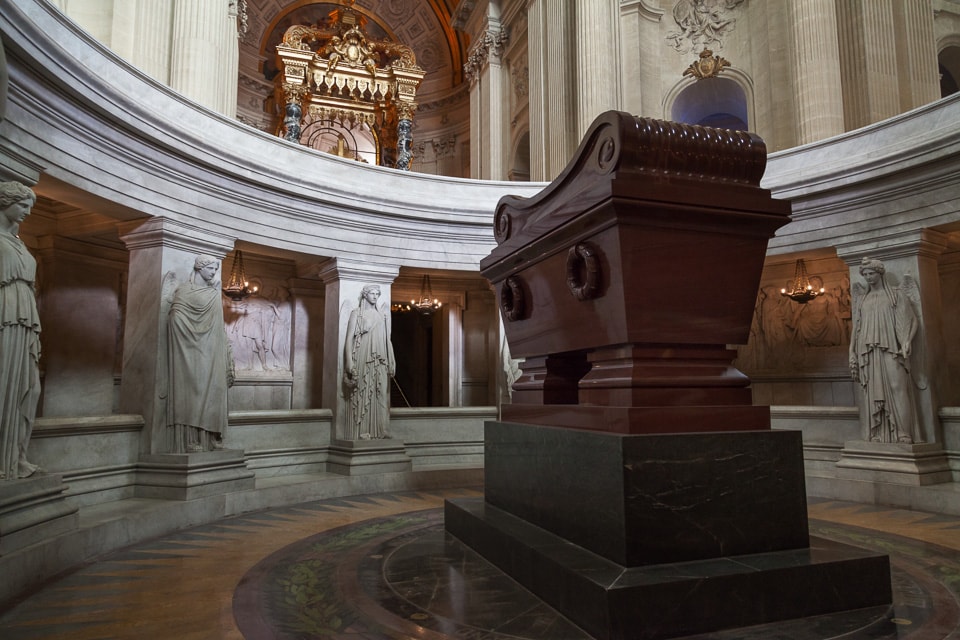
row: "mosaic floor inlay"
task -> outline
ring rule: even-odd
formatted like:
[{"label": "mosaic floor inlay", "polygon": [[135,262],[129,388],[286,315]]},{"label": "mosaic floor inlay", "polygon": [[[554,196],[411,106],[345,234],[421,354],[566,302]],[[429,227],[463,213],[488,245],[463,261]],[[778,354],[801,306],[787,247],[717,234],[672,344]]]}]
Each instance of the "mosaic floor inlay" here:
[{"label": "mosaic floor inlay", "polygon": [[[385,494],[334,499],[252,513],[173,534],[120,551],[62,577],[0,614],[0,636],[3,640],[160,638],[305,640],[314,638],[363,640],[464,638],[476,640],[582,640],[589,636],[443,531],[442,505],[445,498],[482,495],[476,488],[446,491]],[[818,640],[827,638],[936,640],[960,637],[960,518],[811,498],[809,507],[811,534],[888,553],[891,558],[895,605],[696,636],[697,640]]]}]

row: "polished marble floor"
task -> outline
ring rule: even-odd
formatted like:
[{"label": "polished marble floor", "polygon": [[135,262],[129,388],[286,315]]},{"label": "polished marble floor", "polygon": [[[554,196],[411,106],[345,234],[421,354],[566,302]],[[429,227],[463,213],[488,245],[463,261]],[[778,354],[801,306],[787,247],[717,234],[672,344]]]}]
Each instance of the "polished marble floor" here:
[{"label": "polished marble floor", "polygon": [[[60,577],[0,614],[0,640],[43,639],[252,639],[301,640],[316,638],[371,640],[417,638],[576,640],[590,637],[446,534],[442,525],[442,503],[447,498],[481,495],[478,489],[354,496],[258,512],[168,535],[115,553]],[[698,636],[697,640],[816,640],[829,638],[934,640],[960,637],[960,518],[811,498],[809,509],[811,534],[881,551],[891,556],[895,605]]]}]

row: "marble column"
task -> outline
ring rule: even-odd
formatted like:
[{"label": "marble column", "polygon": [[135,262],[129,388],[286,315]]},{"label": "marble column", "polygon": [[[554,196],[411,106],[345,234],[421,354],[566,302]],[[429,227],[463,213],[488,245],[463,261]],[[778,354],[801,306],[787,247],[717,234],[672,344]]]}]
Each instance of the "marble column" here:
[{"label": "marble column", "polygon": [[324,308],[322,394],[323,407],[332,409],[335,438],[346,440],[346,400],[343,390],[343,354],[350,311],[358,307],[361,291],[366,284],[380,285],[381,295],[378,303],[390,306],[392,283],[399,273],[399,266],[351,262],[334,257],[310,269],[324,284]]},{"label": "marble column", "polygon": [[124,335],[122,374],[118,412],[143,415],[145,425],[140,453],[149,454],[166,453],[166,351],[167,347],[165,310],[169,308],[163,301],[162,289],[165,276],[171,272],[182,283],[192,272],[196,255],[205,254],[221,259],[233,248],[234,239],[217,233],[186,226],[170,219],[157,217],[144,220],[122,223],[118,227],[119,233],[129,252],[129,267]]},{"label": "marble column", "polygon": [[794,54],[794,83],[798,117],[797,128],[799,132],[797,143],[803,144],[837,135],[844,132],[843,100],[840,71],[836,62],[839,58],[839,45],[837,31],[837,16],[834,0],[809,0],[805,2],[788,2],[789,20],[793,26]]},{"label": "marble column", "polygon": [[620,45],[620,21],[618,4],[605,0],[576,0],[574,22],[576,30],[576,41],[575,72],[573,77],[577,78],[577,137],[581,139],[598,115],[606,111],[621,108],[620,65],[619,59]]},{"label": "marble column", "polygon": [[530,179],[534,181],[550,181],[566,167],[580,141],[575,120],[576,96],[570,90],[571,78],[575,77],[574,52],[573,7],[567,3],[550,0],[528,0],[529,100],[530,122]]}]

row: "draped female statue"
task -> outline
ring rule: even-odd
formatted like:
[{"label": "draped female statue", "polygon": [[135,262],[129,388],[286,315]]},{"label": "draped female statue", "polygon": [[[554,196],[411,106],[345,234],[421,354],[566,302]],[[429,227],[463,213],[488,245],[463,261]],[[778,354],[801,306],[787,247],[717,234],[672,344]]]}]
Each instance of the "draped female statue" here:
[{"label": "draped female statue", "polygon": [[868,420],[864,435],[864,440],[889,443],[912,443],[920,440],[914,388],[917,376],[912,373],[913,343],[920,327],[919,317],[915,306],[919,298],[916,283],[910,275],[905,275],[901,287],[893,287],[887,282],[884,264],[878,260],[863,257],[859,270],[867,284],[866,290],[859,283],[854,286],[852,321],[853,325],[850,343],[849,361],[852,377],[862,386]]},{"label": "draped female statue", "polygon": [[346,417],[346,439],[376,439],[388,437],[389,409],[389,380],[395,373],[395,358],[390,338],[388,310],[385,305],[378,307],[380,288],[376,285],[365,285],[362,290],[358,307],[351,311],[347,326],[344,354],[344,380],[348,398]]},{"label": "draped female statue", "polygon": [[193,272],[188,280],[177,287],[172,297],[168,320],[169,385],[167,424],[173,429],[172,451],[179,453],[206,451],[220,448],[228,418],[227,391],[233,383],[233,361],[229,341],[225,330],[219,282],[214,279],[219,268],[219,260],[211,256],[201,255],[195,259]]},{"label": "draped female statue", "polygon": [[35,192],[18,182],[2,182],[0,186],[0,480],[13,480],[30,476],[39,468],[28,462],[26,456],[41,391],[39,373],[40,343],[40,324],[35,295],[37,264],[17,235],[20,223],[28,216],[36,200]]}]

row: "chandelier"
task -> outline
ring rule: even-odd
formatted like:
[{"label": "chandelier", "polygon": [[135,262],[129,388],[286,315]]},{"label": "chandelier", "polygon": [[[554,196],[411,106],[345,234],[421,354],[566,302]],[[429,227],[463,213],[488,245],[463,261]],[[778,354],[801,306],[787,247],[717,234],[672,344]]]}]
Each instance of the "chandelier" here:
[{"label": "chandelier", "polygon": [[244,299],[257,292],[257,286],[251,288],[246,276],[241,251],[237,250],[234,255],[234,259],[229,279],[227,283],[222,289],[223,293],[233,301],[239,301]]},{"label": "chandelier", "polygon": [[424,315],[430,315],[435,311],[442,307],[442,303],[434,296],[428,275],[424,275],[421,281],[421,287],[419,297],[415,299],[411,299],[408,303],[395,303],[391,306],[391,310],[400,312],[417,311]]},{"label": "chandelier", "polygon": [[786,296],[799,303],[804,304],[824,293],[826,288],[820,287],[818,291],[810,284],[804,260],[799,258],[796,263],[795,276],[790,288],[781,288],[781,295]]}]

